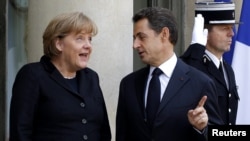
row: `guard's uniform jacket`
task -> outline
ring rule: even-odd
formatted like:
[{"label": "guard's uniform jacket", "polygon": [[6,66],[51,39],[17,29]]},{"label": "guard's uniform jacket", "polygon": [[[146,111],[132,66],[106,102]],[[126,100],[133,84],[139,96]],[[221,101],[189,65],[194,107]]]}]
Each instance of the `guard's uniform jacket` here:
[{"label": "guard's uniform jacket", "polygon": [[239,97],[238,95],[234,72],[231,66],[224,61],[223,60],[224,65],[224,69],[226,72],[228,80],[228,89],[225,80],[223,76],[215,65],[205,52],[205,48],[203,45],[197,44],[193,44],[191,45],[190,45],[186,52],[180,57],[183,61],[192,66],[200,70],[205,73],[213,79],[216,85],[218,94],[218,100],[220,108],[221,116],[225,124],[231,125],[235,125],[238,106]]}]

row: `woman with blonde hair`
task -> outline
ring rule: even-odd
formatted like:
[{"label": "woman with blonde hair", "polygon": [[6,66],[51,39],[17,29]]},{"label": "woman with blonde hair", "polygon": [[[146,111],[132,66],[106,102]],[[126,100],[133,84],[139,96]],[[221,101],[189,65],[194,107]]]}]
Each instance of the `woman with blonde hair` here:
[{"label": "woman with blonde hair", "polygon": [[93,36],[97,34],[97,27],[93,21],[81,12],[62,13],[52,19],[45,30],[43,36],[43,47],[44,53],[39,62],[31,63],[24,65],[19,71],[14,82],[10,110],[10,141],[80,141],[84,140],[95,141],[111,141],[111,134],[108,116],[102,91],[100,87],[98,74],[93,70],[87,67],[90,55],[92,51],[92,45],[91,41]]}]

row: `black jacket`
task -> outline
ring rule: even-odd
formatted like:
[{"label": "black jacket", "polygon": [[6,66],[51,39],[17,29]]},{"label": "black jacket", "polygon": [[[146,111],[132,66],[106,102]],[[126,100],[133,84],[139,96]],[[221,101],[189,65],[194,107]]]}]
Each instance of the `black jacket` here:
[{"label": "black jacket", "polygon": [[58,71],[52,64],[49,59],[44,56],[41,58],[40,62],[27,64],[21,68],[16,77],[13,88],[10,111],[10,141],[81,141],[85,139],[89,141],[111,141],[111,136],[110,127],[103,95],[99,83],[99,79],[97,73],[90,69],[86,68],[77,72],[77,76],[79,87],[79,92],[74,91]]},{"label": "black jacket", "polygon": [[209,77],[213,79],[216,85],[218,93],[218,99],[220,110],[221,116],[225,124],[230,124],[234,125],[236,123],[236,119],[239,99],[236,82],[234,72],[232,68],[227,62],[223,61],[224,65],[224,68],[227,74],[229,86],[228,90],[224,79],[215,65],[212,61],[205,53],[205,47],[199,44],[192,44],[194,45],[190,45],[186,52],[180,57],[183,61],[207,74]]},{"label": "black jacket", "polygon": [[209,113],[209,122],[212,124],[222,124],[220,117],[219,117],[216,92],[214,83],[208,76],[178,59],[176,66],[165,91],[158,110],[151,134],[151,132],[145,117],[144,95],[149,71],[149,67],[146,67],[130,74],[123,78],[120,84],[120,88],[116,121],[116,141],[167,141],[165,140],[174,141],[202,141],[206,140],[204,134],[201,134],[196,131],[189,122],[187,116],[188,110],[195,108],[203,95],[207,95],[208,98],[205,104],[206,111]]}]

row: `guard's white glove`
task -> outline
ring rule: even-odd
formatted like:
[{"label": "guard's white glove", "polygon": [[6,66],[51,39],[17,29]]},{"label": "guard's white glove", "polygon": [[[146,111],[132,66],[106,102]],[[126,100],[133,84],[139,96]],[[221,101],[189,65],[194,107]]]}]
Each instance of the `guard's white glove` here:
[{"label": "guard's white glove", "polygon": [[204,19],[202,15],[201,14],[197,14],[196,18],[195,16],[193,31],[192,32],[192,37],[191,44],[195,44],[196,43],[200,44],[204,46],[206,46],[207,40],[208,30],[206,29],[204,29]]}]

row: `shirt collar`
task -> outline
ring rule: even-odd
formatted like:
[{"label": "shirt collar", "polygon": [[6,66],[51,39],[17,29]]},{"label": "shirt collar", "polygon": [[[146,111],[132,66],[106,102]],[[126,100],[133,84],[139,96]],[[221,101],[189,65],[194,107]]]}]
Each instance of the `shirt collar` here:
[{"label": "shirt collar", "polygon": [[205,52],[216,66],[218,69],[221,61],[222,62],[223,59],[221,58],[220,60],[213,54],[209,51],[207,50],[205,50]]},{"label": "shirt collar", "polygon": [[[158,68],[160,68],[166,76],[170,78],[173,72],[177,62],[177,58],[176,54],[173,54],[172,57],[159,66]],[[150,69],[150,75],[151,75],[153,71],[153,70],[156,68],[151,66]]]}]

